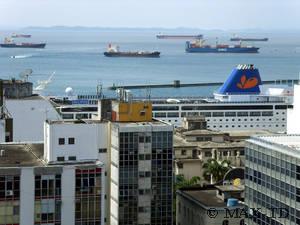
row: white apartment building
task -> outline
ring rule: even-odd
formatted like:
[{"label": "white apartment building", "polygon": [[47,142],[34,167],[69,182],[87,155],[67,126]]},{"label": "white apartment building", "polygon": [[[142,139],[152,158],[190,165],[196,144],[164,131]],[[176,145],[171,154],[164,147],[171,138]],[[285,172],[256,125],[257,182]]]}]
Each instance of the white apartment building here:
[{"label": "white apartment building", "polygon": [[246,145],[245,154],[246,159],[245,164],[245,203],[249,208],[260,209],[252,212],[252,216],[248,218],[247,225],[263,224],[286,225],[293,225],[300,224],[300,139],[300,135],[278,135],[276,136],[265,136],[253,137],[247,141]]},{"label": "white apartment building", "polygon": [[75,161],[95,160],[99,160],[104,163],[107,164],[106,152],[109,147],[109,141],[110,135],[109,124],[108,122],[94,121],[46,121],[44,127],[44,144],[45,160],[50,163],[56,162]]},{"label": "white apartment building", "polygon": [[46,163],[43,157],[43,144],[1,144],[0,171],[0,224],[29,225],[37,224],[58,225],[79,225],[86,224],[101,225],[105,224],[105,216],[106,212],[105,201],[105,169],[102,163],[97,160],[81,162],[78,161],[61,164],[51,165]]}]

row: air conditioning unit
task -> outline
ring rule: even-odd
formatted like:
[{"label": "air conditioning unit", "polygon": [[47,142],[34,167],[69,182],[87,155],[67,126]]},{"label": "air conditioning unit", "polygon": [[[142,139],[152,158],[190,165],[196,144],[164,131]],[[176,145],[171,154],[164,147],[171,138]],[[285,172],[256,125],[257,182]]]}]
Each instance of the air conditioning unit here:
[{"label": "air conditioning unit", "polygon": [[12,190],[7,190],[6,192],[6,196],[13,196],[13,194],[14,194]]}]

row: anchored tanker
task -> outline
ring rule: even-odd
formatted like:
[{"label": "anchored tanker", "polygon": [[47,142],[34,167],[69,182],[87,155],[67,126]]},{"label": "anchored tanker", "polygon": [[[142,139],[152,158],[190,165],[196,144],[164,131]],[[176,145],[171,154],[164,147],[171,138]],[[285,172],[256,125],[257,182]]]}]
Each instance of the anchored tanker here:
[{"label": "anchored tanker", "polygon": [[206,45],[204,44],[204,40],[202,39],[200,40],[198,40],[192,43],[188,41],[186,43],[186,52],[191,53],[258,53],[259,48],[258,47],[248,46],[242,46],[241,44],[237,45],[234,45],[216,44],[216,46]]},{"label": "anchored tanker", "polygon": [[16,43],[11,39],[9,38],[5,38],[4,43],[0,44],[0,47],[7,48],[45,48],[46,44],[46,43]]},{"label": "anchored tanker", "polygon": [[12,36],[10,37],[15,38],[31,38],[31,35],[27,34],[12,34]]},{"label": "anchored tanker", "polygon": [[200,35],[167,35],[159,34],[155,36],[158,38],[156,39],[182,39],[186,40],[201,39],[203,38],[203,35],[199,34]]},{"label": "anchored tanker", "polygon": [[160,57],[160,52],[156,51],[152,52],[144,51],[132,51],[122,52],[119,50],[119,46],[116,46],[109,44],[108,48],[106,52],[104,52],[104,55],[108,57],[146,57],[155,58]]},{"label": "anchored tanker", "polygon": [[230,41],[267,41],[270,39],[266,38],[248,38],[234,37],[235,38],[231,38]]}]

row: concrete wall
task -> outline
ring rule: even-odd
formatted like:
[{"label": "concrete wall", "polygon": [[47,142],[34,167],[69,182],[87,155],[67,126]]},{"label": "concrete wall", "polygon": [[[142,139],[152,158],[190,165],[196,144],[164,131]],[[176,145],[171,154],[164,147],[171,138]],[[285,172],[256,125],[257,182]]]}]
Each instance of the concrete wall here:
[{"label": "concrete wall", "polygon": [[[47,157],[47,162],[56,161],[58,157],[64,157],[67,161],[69,156],[76,156],[76,160],[93,160],[98,159],[99,155],[99,148],[108,148],[108,123],[97,123],[87,124],[83,123],[79,124],[66,122],[67,123],[59,123],[45,124],[45,130],[46,128],[45,137],[47,139],[44,146]],[[65,145],[59,145],[59,138],[65,138]],[[75,144],[69,144],[68,141],[69,138],[75,138]],[[105,156],[101,155],[102,160],[105,160]]]},{"label": "concrete wall", "polygon": [[13,138],[15,142],[20,141],[43,141],[44,136],[43,131],[44,121],[47,119],[56,120],[61,118],[60,116],[50,103],[48,101],[41,98],[32,100],[16,99],[15,100],[11,99],[6,100],[6,106],[8,111],[11,115],[13,119]]},{"label": "concrete wall", "polygon": [[203,165],[201,160],[183,160],[179,162],[182,163],[183,167],[184,168],[179,168],[177,162],[175,165],[175,174],[178,175],[183,175],[185,179],[190,179],[195,176],[203,177],[203,169],[202,167]]},{"label": "concrete wall", "polygon": [[23,225],[34,224],[34,212],[35,206],[34,208],[35,201],[35,197],[34,186],[35,182],[33,168],[22,168],[20,182],[20,225]]},{"label": "concrete wall", "polygon": [[19,82],[14,82],[10,80],[11,81],[4,81],[3,83],[4,93],[5,97],[10,98],[21,98],[28,97],[32,95],[33,85],[31,82],[23,82],[17,81]]},{"label": "concrete wall", "polygon": [[62,225],[76,224],[75,223],[75,168],[73,167],[64,167],[61,181],[63,182],[61,183],[62,189],[62,198],[61,213],[61,217]]},{"label": "concrete wall", "polygon": [[112,124],[111,138],[110,159],[110,191],[109,195],[110,203],[110,211],[109,209],[110,223],[112,225],[118,225],[119,213],[119,207],[118,203],[119,195],[119,172],[118,168],[119,162],[119,156],[118,152],[119,144],[119,136],[118,129]]},{"label": "concrete wall", "polygon": [[289,109],[288,111],[287,118],[287,134],[300,134],[300,125],[299,127],[300,121],[300,85],[295,85],[294,88],[294,105],[293,109]]}]

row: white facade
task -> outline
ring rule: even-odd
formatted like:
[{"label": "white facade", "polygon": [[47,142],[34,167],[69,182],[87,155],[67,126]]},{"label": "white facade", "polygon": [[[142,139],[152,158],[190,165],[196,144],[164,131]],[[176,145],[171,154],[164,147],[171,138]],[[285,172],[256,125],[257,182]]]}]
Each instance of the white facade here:
[{"label": "white facade", "polygon": [[[1,201],[1,208],[0,217],[3,216],[0,220],[8,221],[12,218],[5,218],[6,215],[2,213],[13,205],[17,208],[16,212],[20,212],[14,218],[15,223],[22,225],[30,225],[37,224],[42,217],[40,216],[44,213],[49,213],[53,214],[53,218],[62,225],[74,225],[77,219],[75,206],[77,201],[83,197],[81,195],[88,196],[88,193],[79,193],[78,186],[75,181],[78,179],[76,173],[77,169],[83,170],[99,168],[101,176],[98,188],[100,188],[97,192],[92,194],[93,199],[96,194],[100,196],[101,202],[98,210],[100,210],[101,220],[99,224],[103,225],[105,224],[106,208],[105,196],[106,192],[105,185],[105,170],[103,166],[100,162],[94,162],[94,163],[52,166],[42,167],[28,167],[16,168],[10,167],[0,168],[0,176],[20,176],[20,190],[19,199],[9,200],[8,198],[5,202]],[[35,186],[36,180],[36,176],[42,177],[41,179],[51,179],[56,187],[55,194],[49,198],[41,198],[35,194],[40,190]],[[59,188],[55,183],[55,178],[58,174],[61,176]],[[48,180],[49,187],[48,185],[46,192],[50,193],[50,184]],[[77,220],[84,223],[84,219],[79,218]],[[56,192],[58,187],[61,192]],[[19,222],[15,221],[18,217]],[[13,189],[11,193],[15,193]],[[54,222],[46,224],[53,224]],[[40,224],[45,224],[45,222]]]},{"label": "white facade", "polygon": [[85,123],[63,122],[59,121],[55,122],[45,122],[45,131],[44,133],[45,137],[44,150],[45,155],[44,156],[47,162],[78,160],[76,161],[85,160],[94,160],[98,159],[106,164],[106,154],[109,143],[109,132],[108,128],[109,126],[107,122],[102,123],[98,122],[92,123]]},{"label": "white facade", "polygon": [[28,99],[9,99],[5,101],[5,103],[7,110],[10,114],[13,119],[13,142],[34,141],[43,141],[43,125],[45,120],[48,119],[57,120],[61,118],[60,116],[48,100],[44,99],[41,97],[36,97]]},{"label": "white facade", "polygon": [[21,190],[20,197],[20,225],[34,224],[34,202],[35,204],[34,197],[34,169],[32,168],[23,168],[21,172],[20,187],[22,191]]},{"label": "white facade", "polygon": [[75,169],[69,166],[67,166],[63,168],[62,180],[62,187],[66,187],[62,189],[62,202],[63,202],[61,210],[62,211],[61,218],[63,223],[61,224],[75,224],[75,216],[74,218],[75,210],[75,203],[74,205],[75,199],[75,181],[74,177],[75,177]]},{"label": "white facade", "polygon": [[300,85],[295,85],[294,88],[294,98],[293,109],[288,110],[287,125],[287,133],[290,134],[300,134],[300,125],[299,127],[300,121]]}]

